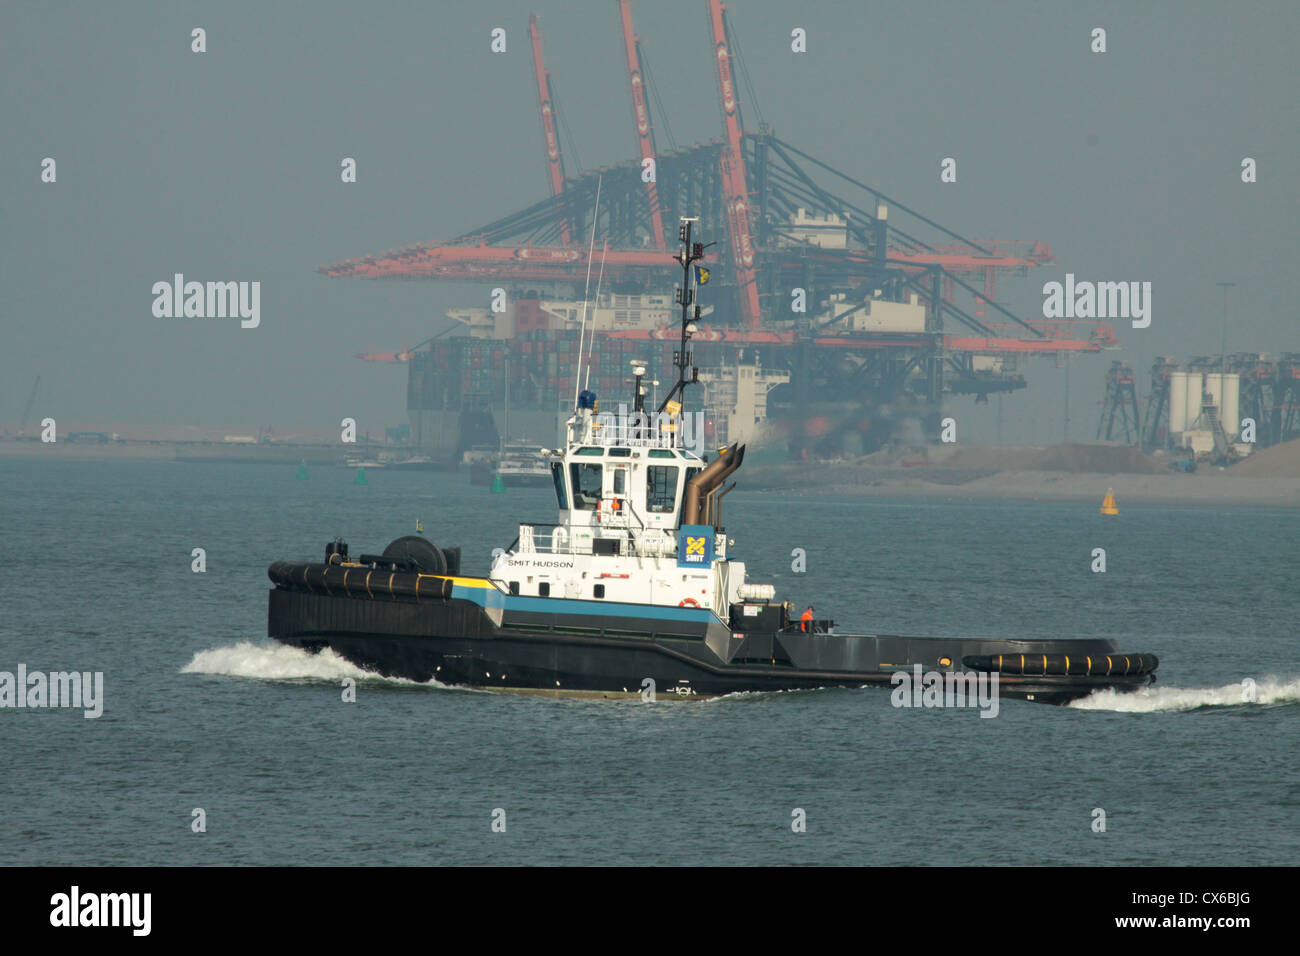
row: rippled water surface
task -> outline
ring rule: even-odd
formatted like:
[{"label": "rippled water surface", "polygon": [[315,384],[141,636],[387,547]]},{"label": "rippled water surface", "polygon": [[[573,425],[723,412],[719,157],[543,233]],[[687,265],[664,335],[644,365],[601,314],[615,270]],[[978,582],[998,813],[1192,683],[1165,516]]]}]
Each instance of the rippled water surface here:
[{"label": "rippled water surface", "polygon": [[[518,522],[554,519],[547,490],[491,495],[459,476],[375,472],[359,487],[348,469],[315,468],[304,482],[287,466],[3,461],[0,669],[103,671],[106,704],[99,720],[71,710],[0,709],[0,861],[35,864],[820,863],[921,864],[1294,864],[1300,861],[1300,544],[1300,512],[1127,506],[1113,519],[1076,504],[853,501],[735,491],[727,500],[727,524],[752,577],[849,631],[1009,636],[1098,635],[1161,657],[1160,682],[1144,694],[1099,697],[1063,708],[1004,700],[995,720],[971,710],[894,709],[884,689],[742,695],[697,703],[549,700],[418,685],[368,676],[329,654],[310,656],[264,638],[269,562],[319,557],[325,541],[341,533],[356,552],[377,550],[421,521],[435,541],[463,546],[468,571],[484,571],[491,548],[510,544]],[[359,679],[355,704],[340,699],[345,676]],[[1090,572],[1093,548],[1106,549],[1107,573]],[[191,573],[192,549],[206,549],[207,573]],[[806,549],[807,573],[792,573],[792,549]],[[205,810],[207,832],[191,832],[193,809]],[[806,812],[807,832],[791,831],[795,808]],[[1096,807],[1106,811],[1106,833],[1092,832]],[[505,810],[505,833],[491,830],[495,808]],[[1255,681],[1255,702],[1243,701],[1244,679]]]}]

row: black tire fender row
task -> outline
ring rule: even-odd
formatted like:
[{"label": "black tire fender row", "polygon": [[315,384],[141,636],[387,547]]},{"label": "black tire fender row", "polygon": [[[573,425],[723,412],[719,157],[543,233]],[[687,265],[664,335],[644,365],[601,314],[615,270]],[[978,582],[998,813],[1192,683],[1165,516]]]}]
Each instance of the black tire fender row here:
[{"label": "black tire fender row", "polygon": [[965,667],[978,671],[993,672],[1015,676],[1050,676],[1073,677],[1138,676],[1154,672],[1158,666],[1158,658],[1152,654],[1073,655],[1059,654],[1004,654],[1000,655],[970,655],[963,657],[962,662]]},{"label": "black tire fender row", "polygon": [[367,565],[328,565],[321,563],[275,562],[268,567],[268,577],[278,588],[322,594],[344,594],[355,597],[376,599],[389,598],[403,598],[448,600],[451,596],[454,583],[449,577],[435,575],[375,568]]}]

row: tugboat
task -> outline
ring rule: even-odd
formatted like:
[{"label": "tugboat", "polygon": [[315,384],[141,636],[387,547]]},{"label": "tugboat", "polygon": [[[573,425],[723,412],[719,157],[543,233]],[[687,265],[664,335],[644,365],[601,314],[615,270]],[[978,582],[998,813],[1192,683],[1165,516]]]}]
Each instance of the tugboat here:
[{"label": "tugboat", "polygon": [[554,524],[520,524],[517,539],[493,560],[487,577],[461,574],[460,547],[442,548],[420,535],[398,538],[381,553],[351,557],[345,541],[329,542],[323,562],[276,562],[270,566],[268,636],[312,652],[327,647],[358,666],[391,677],[505,691],[567,696],[645,697],[647,689],[667,697],[698,698],[737,692],[894,685],[923,671],[951,684],[964,678],[995,675],[998,695],[1061,704],[1104,688],[1135,690],[1155,681],[1155,655],[1122,652],[1114,641],[1099,639],[952,638],[837,634],[832,620],[796,619],[771,586],[746,582],[746,565],[727,556],[732,543],[722,524],[722,499],[735,485],[726,482],[743,464],[746,447],[732,443],[709,460],[687,446],[682,408],[687,388],[698,381],[689,342],[699,316],[691,270],[707,248],[691,239],[694,220],[684,219],[679,234],[681,341],[675,359],[679,380],[651,418],[645,407],[644,367],[634,364],[633,414],[601,415],[596,394],[578,391],[564,449],[547,453],[559,516]]}]

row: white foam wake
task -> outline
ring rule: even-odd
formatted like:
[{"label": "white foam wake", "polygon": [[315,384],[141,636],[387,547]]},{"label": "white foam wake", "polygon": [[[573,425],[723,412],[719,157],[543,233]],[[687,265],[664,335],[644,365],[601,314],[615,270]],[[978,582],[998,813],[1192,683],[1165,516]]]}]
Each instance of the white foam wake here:
[{"label": "white foam wake", "polygon": [[1107,689],[1073,702],[1069,706],[1080,709],[1125,712],[1167,712],[1192,710],[1205,707],[1234,707],[1300,703],[1300,678],[1288,680],[1272,677],[1256,679],[1252,690],[1244,681],[1215,688],[1152,687],[1128,693]]},{"label": "white foam wake", "polygon": [[[283,644],[263,645],[242,641],[236,644],[197,652],[191,661],[182,668],[180,672],[269,680],[310,680],[335,681],[350,677],[359,680],[386,681],[420,687],[412,681],[386,678],[358,667],[326,647],[316,654]],[[427,686],[441,686],[434,680]]]}]

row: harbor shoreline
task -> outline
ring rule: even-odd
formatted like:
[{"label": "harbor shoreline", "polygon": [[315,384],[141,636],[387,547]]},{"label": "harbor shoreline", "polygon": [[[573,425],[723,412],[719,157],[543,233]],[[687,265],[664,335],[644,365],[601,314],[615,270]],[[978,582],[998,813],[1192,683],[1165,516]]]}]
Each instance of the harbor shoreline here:
[{"label": "harbor shoreline", "polygon": [[912,470],[858,467],[851,464],[824,463],[814,470],[792,465],[754,466],[746,476],[746,490],[812,496],[912,499],[942,501],[1035,501],[1088,502],[1099,506],[1108,490],[1114,492],[1121,510],[1125,504],[1179,505],[1196,507],[1243,506],[1300,509],[1300,478],[1237,476],[1226,470],[1202,474],[1121,474],[1008,471],[973,474],[934,469],[923,479]]},{"label": "harbor shoreline", "polygon": [[[820,461],[815,469],[799,463],[752,464],[746,471],[745,491],[813,496],[908,499],[938,501],[1051,501],[1099,503],[1108,490],[1113,490],[1121,508],[1126,504],[1156,504],[1198,507],[1245,506],[1300,509],[1300,476],[1251,474],[1251,462],[1225,469],[1205,465],[1193,475],[1164,470],[1154,473],[1037,470],[1030,468],[997,469],[984,460],[968,468],[937,461],[922,468],[858,461]],[[243,445],[137,441],[46,443],[8,440],[0,442],[0,461],[36,460],[78,462],[105,461],[161,461],[202,464],[342,465],[350,449],[322,444]]]}]

